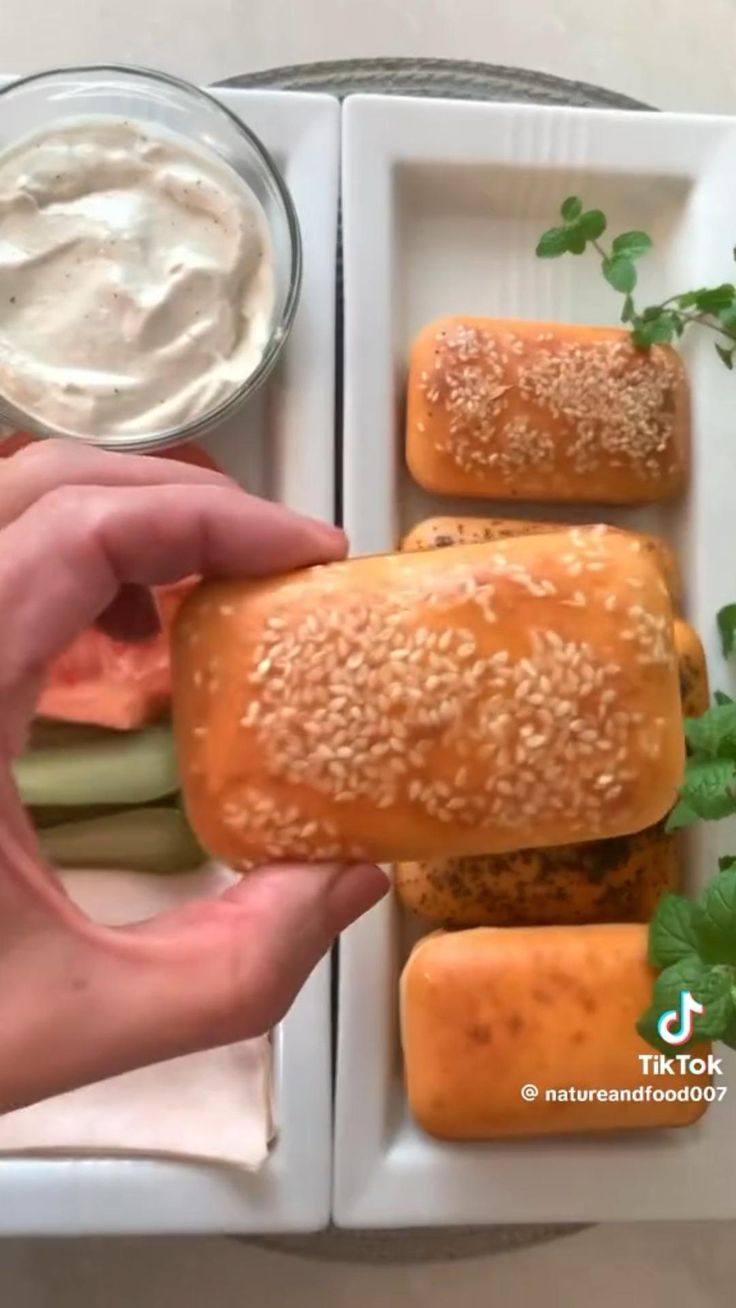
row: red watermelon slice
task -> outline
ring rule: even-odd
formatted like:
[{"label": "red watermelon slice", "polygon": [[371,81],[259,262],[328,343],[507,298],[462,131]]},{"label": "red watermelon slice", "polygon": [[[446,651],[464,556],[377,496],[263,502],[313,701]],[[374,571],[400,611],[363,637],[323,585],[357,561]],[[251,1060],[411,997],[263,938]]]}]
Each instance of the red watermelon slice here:
[{"label": "red watermelon slice", "polygon": [[[169,650],[169,635],[175,615],[184,597],[196,582],[197,578],[188,578],[174,585],[155,588],[154,598],[162,630],[149,640],[133,643],[115,640],[95,628],[85,631],[52,665],[37,707],[37,716],[122,730],[138,729],[165,716],[169,709],[171,688]],[[215,470],[217,465],[194,444],[184,444],[164,452],[165,456]],[[9,457],[34,439],[23,433],[14,433],[0,441],[0,457]]]},{"label": "red watermelon slice", "polygon": [[86,631],[53,663],[37,706],[37,715],[64,721],[89,724],[122,730],[138,729],[165,716],[169,710],[171,687],[169,649],[169,635],[175,614],[186,593],[196,584],[196,579],[189,579],[175,585],[155,588],[154,599],[161,623],[161,631],[147,641],[132,643],[114,640],[94,627]]}]

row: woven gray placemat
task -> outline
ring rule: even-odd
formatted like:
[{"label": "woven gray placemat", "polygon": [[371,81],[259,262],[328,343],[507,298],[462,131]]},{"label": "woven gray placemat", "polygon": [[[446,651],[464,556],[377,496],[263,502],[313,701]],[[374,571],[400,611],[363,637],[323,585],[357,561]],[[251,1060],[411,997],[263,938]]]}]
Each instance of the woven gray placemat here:
[{"label": "woven gray placemat", "polygon": [[[323,92],[343,98],[349,94],[372,93],[623,109],[645,109],[650,107],[626,96],[584,82],[572,81],[529,70],[472,62],[435,59],[361,59],[284,67],[230,78],[218,84],[222,86]],[[309,1236],[242,1239],[244,1243],[311,1259],[370,1264],[403,1264],[461,1260],[524,1248],[586,1229],[586,1225],[515,1224],[477,1227],[350,1231],[334,1228]],[[342,347],[341,324],[339,320],[337,347],[339,364]],[[338,281],[341,285],[341,259],[338,255]]]},{"label": "woven gray placemat", "polygon": [[650,107],[634,99],[585,82],[572,81],[536,71],[474,62],[436,59],[377,58],[327,62],[289,66],[237,76],[222,81],[219,85],[325,92],[343,98],[348,94],[365,93],[429,96],[442,98],[508,101],[605,108],[641,109]]}]

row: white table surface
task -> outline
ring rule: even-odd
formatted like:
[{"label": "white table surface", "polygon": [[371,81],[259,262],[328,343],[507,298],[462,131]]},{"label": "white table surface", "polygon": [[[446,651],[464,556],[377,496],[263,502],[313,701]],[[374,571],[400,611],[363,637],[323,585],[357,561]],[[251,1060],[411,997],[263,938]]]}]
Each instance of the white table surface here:
[{"label": "white table surface", "polygon": [[[467,58],[527,67],[604,85],[664,108],[736,113],[736,0],[539,0],[245,0],[45,0],[0,0],[0,43],[3,71],[23,72],[67,63],[112,60],[143,63],[204,81],[280,64],[360,56],[425,56]],[[320,1266],[221,1240],[31,1242],[15,1240],[0,1244],[1,1301],[10,1308],[124,1308],[176,1303],[178,1308],[198,1308],[214,1299],[221,1308],[281,1300],[302,1308],[399,1308],[446,1308],[498,1308],[513,1299],[530,1306],[543,1303],[562,1308],[616,1308],[631,1295],[649,1308],[724,1308],[733,1302],[736,1279],[736,1223],[603,1227],[534,1249],[486,1260],[422,1268]]]}]

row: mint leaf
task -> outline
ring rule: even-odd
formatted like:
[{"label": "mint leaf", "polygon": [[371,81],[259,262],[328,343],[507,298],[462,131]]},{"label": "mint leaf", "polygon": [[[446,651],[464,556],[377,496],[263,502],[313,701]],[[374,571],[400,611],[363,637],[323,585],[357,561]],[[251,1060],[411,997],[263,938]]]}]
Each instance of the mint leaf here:
[{"label": "mint leaf", "polygon": [[735,702],[732,697],[729,696],[725,693],[717,689],[714,693],[714,701],[717,706],[721,706],[727,704],[731,704]]},{"label": "mint leaf", "polygon": [[631,321],[635,316],[635,309],[633,300],[630,294],[627,294],[625,298],[621,314],[621,321],[625,323]]},{"label": "mint leaf", "polygon": [[543,233],[536,247],[536,256],[542,258],[552,258],[560,256],[568,251],[569,228],[561,227],[554,227]]},{"label": "mint leaf", "polygon": [[732,306],[736,295],[736,287],[730,284],[722,284],[713,288],[703,288],[695,293],[695,305],[701,312],[710,313],[715,313],[719,310]]},{"label": "mint leaf", "polygon": [[736,766],[732,759],[719,758],[715,760],[697,761],[686,769],[686,774],[683,798],[699,817],[708,820],[715,820],[736,813]]},{"label": "mint leaf", "polygon": [[714,964],[736,964],[736,868],[730,867],[721,870],[716,878],[706,888],[701,898],[697,913],[698,922],[697,929],[700,942],[699,952],[702,958]]},{"label": "mint leaf", "polygon": [[732,303],[718,310],[717,315],[719,321],[725,332],[736,333],[736,304]]},{"label": "mint leaf", "polygon": [[663,344],[670,343],[674,335],[679,334],[679,319],[673,314],[662,312],[657,318],[651,317],[647,320],[637,319],[632,334],[635,345],[640,348],[648,348],[654,344]]},{"label": "mint leaf", "polygon": [[568,228],[568,249],[572,254],[577,255],[583,254],[586,248],[586,240],[585,236],[578,225]]},{"label": "mint leaf", "polygon": [[612,242],[612,249],[615,256],[625,256],[630,261],[641,257],[651,249],[653,244],[652,239],[643,231],[630,231],[617,236]]},{"label": "mint leaf", "polygon": [[722,871],[727,871],[736,865],[736,855],[726,855],[719,858],[718,862],[719,870]]},{"label": "mint leaf", "polygon": [[713,288],[701,288],[685,293],[677,298],[678,308],[685,309],[696,307],[703,312],[716,313],[720,310],[727,310],[736,301],[736,287],[731,284],[722,284]]},{"label": "mint leaf", "polygon": [[560,211],[562,218],[567,222],[573,222],[579,218],[583,210],[583,204],[581,199],[576,196],[569,196],[563,201]]},{"label": "mint leaf", "polygon": [[721,608],[717,614],[717,622],[721,638],[722,649],[724,657],[729,658],[736,648],[736,604],[730,604]]},{"label": "mint leaf", "polygon": [[[636,1022],[636,1029],[639,1035],[651,1046],[655,1049],[666,1053],[669,1047],[659,1036],[658,1025],[660,1014],[660,1007],[653,1001]],[[679,991],[671,1006],[673,1008],[679,1001]]]},{"label": "mint leaf", "polygon": [[632,340],[637,349],[646,350],[650,348],[653,342],[652,335],[649,330],[649,324],[643,323],[639,320],[635,320],[632,332]]},{"label": "mint leaf", "polygon": [[[729,1029],[736,1018],[736,1002],[734,998],[736,983],[736,969],[732,966],[724,966],[716,965],[709,968],[705,977],[681,988],[691,990],[696,1000],[704,1005],[706,1012],[694,1016],[693,1040],[704,1039],[718,1040]],[[684,968],[694,960],[688,959],[675,967]]]},{"label": "mint leaf", "polygon": [[672,811],[666,823],[667,832],[689,825],[696,820],[717,820],[736,813],[736,764],[729,758],[688,760],[679,802]]},{"label": "mint leaf", "polygon": [[637,279],[636,270],[631,259],[622,255],[615,255],[602,261],[602,268],[604,277],[614,289],[627,294],[634,290]]},{"label": "mint leaf", "polygon": [[701,717],[684,719],[684,729],[687,742],[692,750],[708,759],[723,758],[736,759],[736,704],[730,703],[710,708]]},{"label": "mint leaf", "polygon": [[[653,1048],[660,1051],[666,1051],[667,1047],[666,1043],[661,1040],[658,1030],[658,1024],[660,1013],[658,1005],[652,1002],[636,1022],[636,1029],[639,1035]],[[675,1002],[680,1002],[678,998]]]},{"label": "mint leaf", "polygon": [[671,1010],[679,1008],[681,991],[689,991],[697,1001],[704,1006],[705,1012],[693,1016],[693,1034],[691,1040],[677,1049],[683,1052],[695,1042],[706,1039],[718,1039],[730,1030],[736,1021],[736,1003],[734,999],[734,986],[736,982],[736,969],[729,966],[713,966],[694,955],[689,955],[664,970],[655,980],[651,1005],[637,1022],[637,1030],[641,1036],[656,1048],[672,1053],[672,1048],[659,1035],[657,1027],[661,1016]]},{"label": "mint leaf", "polygon": [[595,209],[584,212],[580,217],[577,225],[580,231],[583,233],[587,240],[596,240],[606,231],[607,221],[604,213],[600,210]]},{"label": "mint leaf", "polygon": [[733,370],[733,358],[734,350],[726,348],[715,342],[715,349],[719,357],[729,370]]},{"label": "mint leaf", "polygon": [[700,820],[699,814],[687,804],[687,802],[680,797],[666,819],[665,828],[665,832],[669,834],[673,832],[693,825]]},{"label": "mint leaf", "polygon": [[668,310],[661,312],[657,320],[661,324],[666,324],[670,329],[673,334],[681,335],[684,328],[681,316],[675,311]]},{"label": "mint leaf", "polygon": [[693,901],[677,894],[666,894],[659,902],[649,927],[648,948],[648,959],[651,965],[658,968],[665,968],[692,954],[698,954],[697,907]]}]

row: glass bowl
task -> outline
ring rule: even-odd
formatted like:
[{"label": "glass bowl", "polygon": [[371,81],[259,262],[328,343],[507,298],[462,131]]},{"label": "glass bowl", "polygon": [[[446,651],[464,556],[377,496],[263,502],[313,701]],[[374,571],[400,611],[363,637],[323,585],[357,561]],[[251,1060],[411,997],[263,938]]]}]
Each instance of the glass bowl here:
[{"label": "glass bowl", "polygon": [[275,278],[275,302],[269,338],[258,365],[234,391],[212,409],[178,427],[142,433],[101,432],[93,437],[54,429],[0,397],[0,422],[43,435],[64,435],[108,448],[150,450],[169,446],[204,434],[235,414],[269,375],[289,334],[299,300],[302,266],[301,238],[294,202],[278,168],[258,137],[227,108],[203,90],[162,73],[127,66],[103,65],[55,70],[20,79],[0,90],[0,150],[62,121],[103,115],[132,118],[176,133],[229,164],[252,189],[264,210],[272,240]]}]

